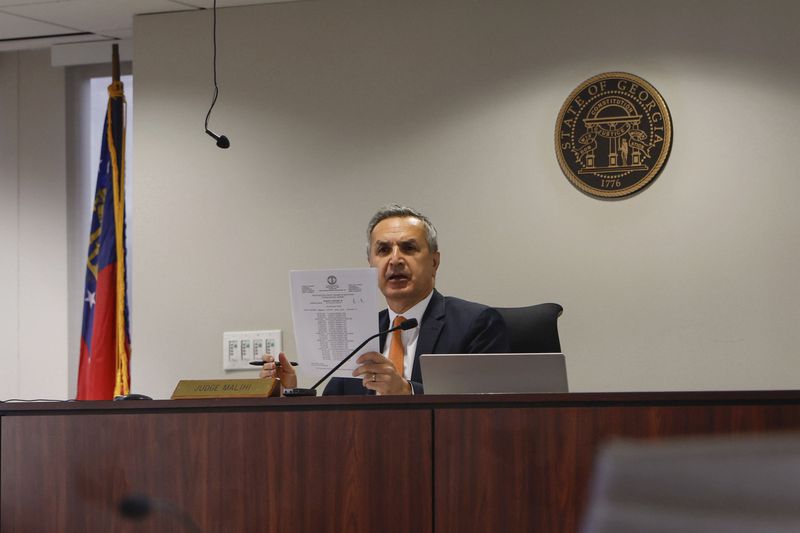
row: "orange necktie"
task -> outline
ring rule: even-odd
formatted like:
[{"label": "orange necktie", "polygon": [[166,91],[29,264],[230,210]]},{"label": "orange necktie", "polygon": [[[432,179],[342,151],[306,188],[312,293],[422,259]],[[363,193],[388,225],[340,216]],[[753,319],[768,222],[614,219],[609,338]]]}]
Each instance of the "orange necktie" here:
[{"label": "orange necktie", "polygon": [[[404,378],[404,360],[405,352],[402,340],[402,330],[396,330],[392,332],[392,336],[389,353],[389,358],[395,367],[400,376]],[[405,317],[397,315],[393,322],[393,327],[396,327],[406,321]]]}]

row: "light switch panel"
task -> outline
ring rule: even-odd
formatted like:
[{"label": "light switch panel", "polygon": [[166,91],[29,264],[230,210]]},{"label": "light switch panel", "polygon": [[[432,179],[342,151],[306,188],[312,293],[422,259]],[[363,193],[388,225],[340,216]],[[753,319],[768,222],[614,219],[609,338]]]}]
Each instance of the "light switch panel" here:
[{"label": "light switch panel", "polygon": [[223,370],[256,370],[257,367],[250,365],[250,361],[258,361],[262,360],[263,355],[268,353],[277,356],[282,349],[282,330],[261,330],[257,331],[223,332]]}]

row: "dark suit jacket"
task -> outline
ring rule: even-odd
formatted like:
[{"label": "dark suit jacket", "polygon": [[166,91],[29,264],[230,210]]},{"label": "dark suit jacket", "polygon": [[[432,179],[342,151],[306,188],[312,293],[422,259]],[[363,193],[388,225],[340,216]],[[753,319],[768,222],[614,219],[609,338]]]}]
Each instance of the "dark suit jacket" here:
[{"label": "dark suit jacket", "polygon": [[[501,353],[509,351],[509,342],[505,323],[497,311],[484,305],[452,297],[444,297],[436,289],[422,318],[410,382],[416,395],[424,393],[419,358],[421,354],[432,353]],[[323,395],[363,395],[372,392],[362,386],[362,380],[355,378],[332,378],[324,390]],[[381,331],[389,328],[388,310],[382,310],[379,315],[379,327]],[[379,349],[383,352],[387,335],[381,335]]]}]

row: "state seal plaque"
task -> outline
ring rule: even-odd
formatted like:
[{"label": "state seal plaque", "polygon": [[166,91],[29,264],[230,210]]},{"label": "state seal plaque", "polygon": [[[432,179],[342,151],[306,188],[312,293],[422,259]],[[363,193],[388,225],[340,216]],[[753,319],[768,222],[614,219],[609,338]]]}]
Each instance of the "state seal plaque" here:
[{"label": "state seal plaque", "polygon": [[556,152],[561,169],[572,184],[587,195],[602,199],[623,198],[638,192],[650,184],[664,167],[671,149],[672,127],[669,111],[662,97],[655,88],[646,81],[630,73],[612,72],[595,76],[580,84],[569,96],[559,112],[555,132]]}]

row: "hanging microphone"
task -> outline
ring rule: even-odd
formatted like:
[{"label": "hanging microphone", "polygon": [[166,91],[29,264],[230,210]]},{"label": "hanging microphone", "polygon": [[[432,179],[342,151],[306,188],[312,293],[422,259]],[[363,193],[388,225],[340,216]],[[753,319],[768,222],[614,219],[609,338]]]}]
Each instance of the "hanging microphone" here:
[{"label": "hanging microphone", "polygon": [[300,388],[286,389],[283,392],[284,396],[292,397],[303,396],[316,396],[316,388],[327,379],[346,362],[350,359],[364,346],[373,339],[379,336],[387,334],[396,330],[408,330],[417,327],[418,323],[417,319],[410,319],[397,326],[379,332],[369,337],[351,352],[309,389]]},{"label": "hanging microphone", "polygon": [[219,136],[210,130],[206,128],[204,132],[216,140],[216,144],[219,148],[226,149],[230,147],[230,142],[228,138],[224,135]]},{"label": "hanging microphone", "polygon": [[216,38],[217,16],[217,11],[216,0],[213,0],[213,75],[214,91],[212,101],[206,116],[205,119],[205,133],[212,137],[216,142],[217,148],[226,149],[230,147],[230,140],[224,135],[218,136],[215,133],[208,129],[209,119],[219,94],[219,90],[217,80],[217,42]]},{"label": "hanging microphone", "polygon": [[142,520],[155,511],[162,511],[176,519],[187,529],[197,533],[201,533],[201,530],[194,521],[189,514],[179,508],[175,505],[167,501],[158,499],[152,499],[143,494],[129,494],[120,501],[118,505],[118,510],[123,517],[133,520]]}]

